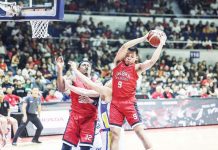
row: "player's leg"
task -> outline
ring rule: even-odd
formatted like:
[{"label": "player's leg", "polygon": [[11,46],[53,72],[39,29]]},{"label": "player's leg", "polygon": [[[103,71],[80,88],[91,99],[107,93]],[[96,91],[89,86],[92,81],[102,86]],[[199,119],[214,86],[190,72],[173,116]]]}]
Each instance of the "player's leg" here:
[{"label": "player's leg", "polygon": [[101,150],[102,146],[102,139],[100,131],[100,126],[99,121],[98,121],[95,131],[95,136],[93,146],[94,147],[90,149],[92,150]]},{"label": "player's leg", "polygon": [[4,147],[6,143],[6,139],[7,127],[7,121],[5,117],[0,117],[0,134],[2,137],[2,146]]},{"label": "player's leg", "polygon": [[89,118],[87,117],[80,120],[81,123],[79,125],[81,130],[80,131],[80,141],[79,145],[81,150],[89,150],[93,147],[95,136],[95,132],[97,121],[95,116]]},{"label": "player's leg", "polygon": [[118,109],[119,109],[117,105],[115,105],[112,103],[111,102],[110,109],[110,130],[112,135],[111,138],[111,149],[113,150],[117,150],[119,149],[120,135],[122,126],[124,119],[124,115],[122,114],[121,113]]},{"label": "player's leg", "polygon": [[61,150],[73,150],[71,149],[75,150],[79,141],[79,137],[77,136],[79,133],[78,125],[74,119],[73,116],[70,116],[63,136],[63,142]]},{"label": "player's leg", "polygon": [[142,142],[145,149],[147,150],[151,150],[152,147],[150,142],[146,136],[144,132],[144,126],[142,122],[141,116],[138,110],[137,103],[135,102],[128,101],[130,102],[124,104],[122,104],[126,106],[122,108],[126,108],[123,111],[125,115],[128,122],[134,130],[135,132]]},{"label": "player's leg", "polygon": [[112,136],[111,139],[111,149],[114,150],[119,150],[120,136],[121,130],[121,126],[120,128],[118,127],[112,127],[110,128]]},{"label": "player's leg", "polygon": [[16,132],[18,128],[18,123],[16,119],[12,117],[9,117],[9,120],[8,120],[10,124],[11,124],[13,129],[13,133],[17,133]]},{"label": "player's leg", "polygon": [[147,150],[152,150],[152,146],[151,143],[147,137],[144,130],[144,125],[140,125],[142,124],[138,125],[133,128],[135,132],[141,141],[142,141],[143,145],[146,149]]},{"label": "player's leg", "polygon": [[110,148],[111,139],[111,135],[110,128],[106,128],[108,129],[103,129],[101,133],[102,145],[102,150],[109,150]]}]

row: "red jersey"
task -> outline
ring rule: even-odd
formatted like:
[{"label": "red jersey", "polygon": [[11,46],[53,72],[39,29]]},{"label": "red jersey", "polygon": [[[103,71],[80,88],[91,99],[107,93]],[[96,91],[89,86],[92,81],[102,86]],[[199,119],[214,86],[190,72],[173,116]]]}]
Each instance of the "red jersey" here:
[{"label": "red jersey", "polygon": [[13,106],[14,106],[19,103],[20,97],[13,94],[7,94],[6,96],[5,94],[4,100],[8,101],[12,107]]},{"label": "red jersey", "polygon": [[120,62],[113,70],[112,91],[112,96],[116,98],[131,98],[135,97],[136,92],[136,88],[138,77],[137,73],[135,69],[135,64],[134,64],[127,66],[126,66],[124,62]]},{"label": "red jersey", "polygon": [[[72,103],[71,105],[72,113],[75,114],[79,114],[81,116],[88,117],[92,116],[96,116],[97,119],[97,106],[96,106],[92,104],[79,103],[79,101],[78,100],[80,95],[77,94],[71,91],[70,95]],[[74,86],[82,88],[88,89],[88,87],[86,87],[77,77],[76,79],[73,83]]]}]

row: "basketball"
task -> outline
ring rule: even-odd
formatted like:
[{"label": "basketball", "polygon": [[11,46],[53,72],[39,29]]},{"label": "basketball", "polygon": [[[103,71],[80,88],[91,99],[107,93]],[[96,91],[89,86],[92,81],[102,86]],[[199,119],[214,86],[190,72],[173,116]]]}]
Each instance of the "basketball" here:
[{"label": "basketball", "polygon": [[159,31],[153,30],[151,31],[150,32],[147,38],[147,39],[151,46],[152,45],[154,47],[158,47],[158,46],[160,43],[160,36],[158,32]]}]

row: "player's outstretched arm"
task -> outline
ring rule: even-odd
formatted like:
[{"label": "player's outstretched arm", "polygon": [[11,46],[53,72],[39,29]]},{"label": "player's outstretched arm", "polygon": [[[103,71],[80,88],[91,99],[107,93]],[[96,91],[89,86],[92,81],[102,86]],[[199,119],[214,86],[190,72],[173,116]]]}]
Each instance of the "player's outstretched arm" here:
[{"label": "player's outstretched arm", "polygon": [[148,34],[146,34],[146,35],[140,38],[138,38],[133,40],[127,41],[129,42],[124,43],[118,51],[114,60],[115,65],[116,65],[125,58],[126,55],[128,51],[128,49],[138,44],[139,43],[146,41]]},{"label": "player's outstretched arm", "polygon": [[65,92],[65,85],[63,77],[63,70],[64,62],[62,57],[60,56],[56,59],[57,71],[57,87],[60,92]]},{"label": "player's outstretched arm", "polygon": [[74,92],[79,95],[91,97],[99,97],[99,93],[93,90],[90,90],[82,88],[76,87],[72,85],[68,84],[71,82],[68,82],[65,78],[64,80],[66,89],[70,89],[69,90]]},{"label": "player's outstretched arm", "polygon": [[154,52],[151,58],[152,59],[147,60],[142,63],[140,63],[136,65],[136,69],[138,73],[141,73],[146,70],[150,68],[156,63],[160,56],[163,46],[164,44],[165,46],[166,39],[167,39],[165,34],[163,32],[163,36],[162,34],[160,41],[161,40],[160,44],[159,45],[155,51]]},{"label": "player's outstretched arm", "polygon": [[78,77],[82,80],[81,81],[87,85],[93,90],[97,92],[102,95],[106,95],[104,94],[107,93],[109,89],[107,88],[109,87],[104,87],[103,85],[95,83],[90,79],[84,75],[79,71],[77,70],[76,63],[74,62],[69,62],[69,63],[71,66],[73,70],[77,76]]}]

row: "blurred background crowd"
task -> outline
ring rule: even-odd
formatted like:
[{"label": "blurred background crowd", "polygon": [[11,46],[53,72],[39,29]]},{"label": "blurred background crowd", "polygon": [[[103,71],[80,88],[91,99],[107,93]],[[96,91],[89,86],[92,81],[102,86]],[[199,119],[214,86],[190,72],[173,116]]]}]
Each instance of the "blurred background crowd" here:
[{"label": "blurred background crowd", "polygon": [[[68,95],[57,91],[56,84],[56,69],[55,58],[60,55],[64,55],[65,64],[70,60],[78,62],[84,59],[91,61],[93,66],[92,71],[93,78],[98,79],[102,81],[111,77],[111,71],[113,67],[113,59],[119,47],[128,40],[140,37],[144,35],[151,30],[157,28],[163,30],[167,34],[168,40],[166,48],[182,50],[191,49],[201,49],[207,51],[218,49],[218,27],[215,21],[192,23],[188,17],[181,22],[174,17],[175,7],[171,7],[173,2],[182,15],[193,15],[201,17],[209,16],[216,16],[218,13],[218,0],[212,0],[209,1],[203,0],[199,2],[195,0],[184,1],[150,0],[107,0],[106,2],[102,0],[66,0],[65,10],[67,14],[79,14],[79,18],[71,22],[51,22],[49,25],[49,34],[54,38],[42,39],[31,39],[31,27],[28,22],[0,22],[0,83],[10,104],[14,107],[23,97],[27,96],[31,88],[35,86],[39,87],[43,98],[43,102],[64,101],[69,101]],[[144,72],[138,83],[137,93],[147,99],[181,98],[196,97],[206,98],[218,96],[218,62],[213,64],[208,64],[207,60],[196,62],[189,58],[177,58],[164,51],[161,56],[160,60],[151,69]],[[133,21],[130,16],[128,22],[123,22],[124,30],[112,29],[107,23],[94,21],[92,16],[85,20],[82,15],[96,13],[97,11],[101,15],[105,13],[110,16],[123,14],[128,16],[128,13],[141,13],[144,15],[154,15],[151,20],[144,22],[139,18]],[[169,22],[163,17],[162,21],[157,21],[155,14],[171,14]],[[151,48],[147,41],[137,46],[140,48]],[[70,74],[69,66],[65,65],[65,74]],[[151,58],[148,54],[145,58]]]}]

